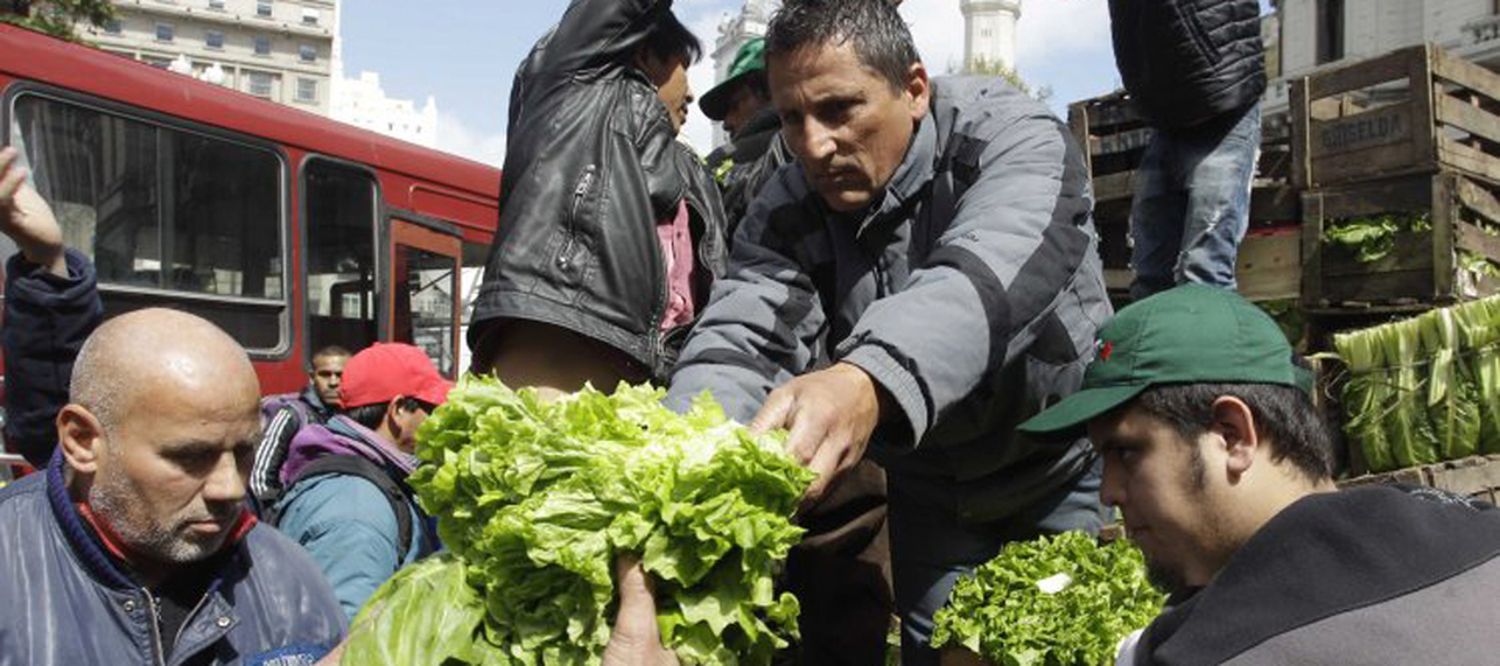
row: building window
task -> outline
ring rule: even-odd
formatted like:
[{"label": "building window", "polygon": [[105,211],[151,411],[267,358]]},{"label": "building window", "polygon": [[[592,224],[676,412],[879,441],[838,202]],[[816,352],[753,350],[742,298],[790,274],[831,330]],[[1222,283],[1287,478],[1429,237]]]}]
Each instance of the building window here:
[{"label": "building window", "polygon": [[174,39],[174,26],[167,24],[158,23],[156,26],[156,41],[161,42],[172,42]]},{"label": "building window", "polygon": [[211,9],[218,10],[222,10],[225,8],[225,4],[224,0],[208,0],[207,6]]},{"label": "building window", "polygon": [[271,42],[270,37],[258,36],[254,38],[254,54],[262,56],[268,56],[271,52]]},{"label": "building window", "polygon": [[275,154],[267,150],[24,93],[14,101],[14,121],[29,162],[40,176],[37,188],[57,213],[67,243],[93,260],[105,313],[112,315],[150,305],[168,305],[208,318],[250,349],[271,350],[283,345],[283,321],[288,308],[283,255],[283,166]]},{"label": "building window", "polygon": [[103,29],[107,34],[118,35],[122,33],[122,23],[117,19],[111,19],[106,22]]},{"label": "building window", "polygon": [[305,25],[318,25],[320,21],[320,14],[319,10],[311,8],[304,8],[302,11],[302,23]]},{"label": "building window", "polygon": [[205,34],[205,46],[210,49],[219,50],[223,48],[224,44],[224,33],[217,31],[207,31]]},{"label": "building window", "polygon": [[1318,0],[1316,5],[1317,13],[1316,21],[1317,27],[1316,39],[1317,65],[1339,60],[1344,57],[1344,0]]},{"label": "building window", "polygon": [[296,100],[300,102],[313,103],[317,103],[317,91],[318,89],[317,80],[309,78],[298,78]]},{"label": "building window", "polygon": [[271,98],[273,91],[273,75],[265,72],[248,72],[248,79],[249,82],[248,89],[249,94],[260,97],[267,98]]},{"label": "building window", "polygon": [[317,51],[315,47],[310,45],[301,45],[299,48],[299,56],[301,61],[306,62],[315,62],[317,59]]},{"label": "building window", "polygon": [[256,14],[260,17],[272,17],[272,4],[271,0],[257,0]]}]

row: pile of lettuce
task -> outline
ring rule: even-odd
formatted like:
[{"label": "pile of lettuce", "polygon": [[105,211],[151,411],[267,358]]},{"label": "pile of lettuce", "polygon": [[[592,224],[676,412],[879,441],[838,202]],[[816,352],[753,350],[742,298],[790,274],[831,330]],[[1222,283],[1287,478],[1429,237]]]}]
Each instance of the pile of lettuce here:
[{"label": "pile of lettuce", "polygon": [[597,664],[609,637],[615,605],[614,561],[621,553],[637,553],[656,582],[658,621],[664,642],[685,664],[765,664],[796,635],[798,603],[793,595],[773,593],[773,575],[803,532],[789,521],[812,476],[782,452],[783,435],[754,435],[728,419],[705,394],[682,416],[661,406],[661,390],[623,385],[610,396],[589,388],[559,401],[543,401],[533,390],[512,390],[494,379],[468,377],[418,431],[418,456],[424,461],[410,480],[425,511],[438,518],[438,532],[451,554],[403,570],[377,592],[356,619],[344,663],[421,665],[426,664]]},{"label": "pile of lettuce", "polygon": [[1066,532],[1056,536],[1008,544],[997,557],[956,582],[946,606],[937,612],[931,642],[934,647],[962,647],[994,664],[1008,666],[1107,666],[1114,663],[1118,642],[1132,632],[1148,625],[1160,612],[1166,596],[1148,582],[1141,551],[1122,539],[1101,547],[1093,536],[1080,532]]}]

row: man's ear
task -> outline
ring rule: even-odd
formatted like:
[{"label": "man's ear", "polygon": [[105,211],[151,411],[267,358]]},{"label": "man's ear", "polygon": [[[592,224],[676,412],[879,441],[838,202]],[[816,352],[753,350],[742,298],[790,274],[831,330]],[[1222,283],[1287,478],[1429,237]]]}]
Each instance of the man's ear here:
[{"label": "man's ear", "polygon": [[103,429],[97,417],[84,407],[77,404],[69,404],[61,409],[55,420],[58,441],[66,461],[75,472],[82,474],[94,474],[97,470],[98,462],[103,452],[103,447],[107,446]]},{"label": "man's ear", "polygon": [[1221,437],[1224,447],[1226,470],[1231,480],[1236,480],[1251,469],[1261,445],[1258,436],[1253,412],[1245,402],[1233,396],[1219,396],[1212,405],[1213,419],[1212,431]]},{"label": "man's ear", "polygon": [[930,104],[931,90],[931,82],[923,64],[915,61],[909,68],[904,92],[908,99],[909,108],[914,122],[920,121],[928,112]]}]

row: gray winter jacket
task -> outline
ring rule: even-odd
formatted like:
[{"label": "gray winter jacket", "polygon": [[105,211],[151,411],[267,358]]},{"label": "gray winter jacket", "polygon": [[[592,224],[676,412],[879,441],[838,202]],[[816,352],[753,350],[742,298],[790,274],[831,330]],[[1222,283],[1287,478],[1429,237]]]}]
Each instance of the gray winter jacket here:
[{"label": "gray winter jacket", "polygon": [[264,525],[254,527],[232,548],[205,595],[183,624],[173,645],[165,645],[152,614],[160,600],[117,566],[73,506],[63,483],[60,456],[46,469],[0,490],[0,598],[6,601],[0,615],[0,666],[76,666],[89,664],[175,666],[182,664],[311,665],[342,639],[346,620],[329,586],[307,555],[294,543]]},{"label": "gray winter jacket", "polygon": [[877,429],[869,452],[906,491],[975,522],[1003,518],[1079,475],[1092,460],[1086,441],[1035,441],[1015,432],[1014,426],[1079,387],[1098,326],[1111,316],[1096,248],[1087,171],[1069,132],[1044,106],[992,77],[934,79],[932,104],[885,193],[860,220],[829,214],[796,162],[783,167],[761,192],[734,237],[728,276],[719,282],[674,371],[668,403],[678,407],[707,388],[733,417],[747,422],[775,386],[831,362],[845,361],[865,369],[893,398],[901,413]]}]

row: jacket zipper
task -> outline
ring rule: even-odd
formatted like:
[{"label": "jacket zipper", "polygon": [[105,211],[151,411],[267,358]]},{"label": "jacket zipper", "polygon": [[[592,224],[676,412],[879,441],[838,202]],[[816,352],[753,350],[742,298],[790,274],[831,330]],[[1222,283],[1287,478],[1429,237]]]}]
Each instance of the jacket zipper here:
[{"label": "jacket zipper", "polygon": [[158,666],[165,666],[165,654],[160,631],[160,615],[158,603],[154,596],[145,588],[140,589],[146,600],[148,607],[148,619],[151,625],[153,653],[154,661]]},{"label": "jacket zipper", "polygon": [[567,237],[557,260],[558,266],[565,271],[570,271],[574,268],[572,254],[576,239],[576,225],[578,213],[584,197],[592,184],[596,169],[595,164],[588,164],[575,188],[568,216],[566,229]]},{"label": "jacket zipper", "polygon": [[[186,628],[192,621],[196,615],[202,608],[211,593],[205,593],[189,613],[185,617],[183,628]],[[183,631],[179,630],[174,640],[174,644],[172,647],[174,654],[182,639]]]}]

